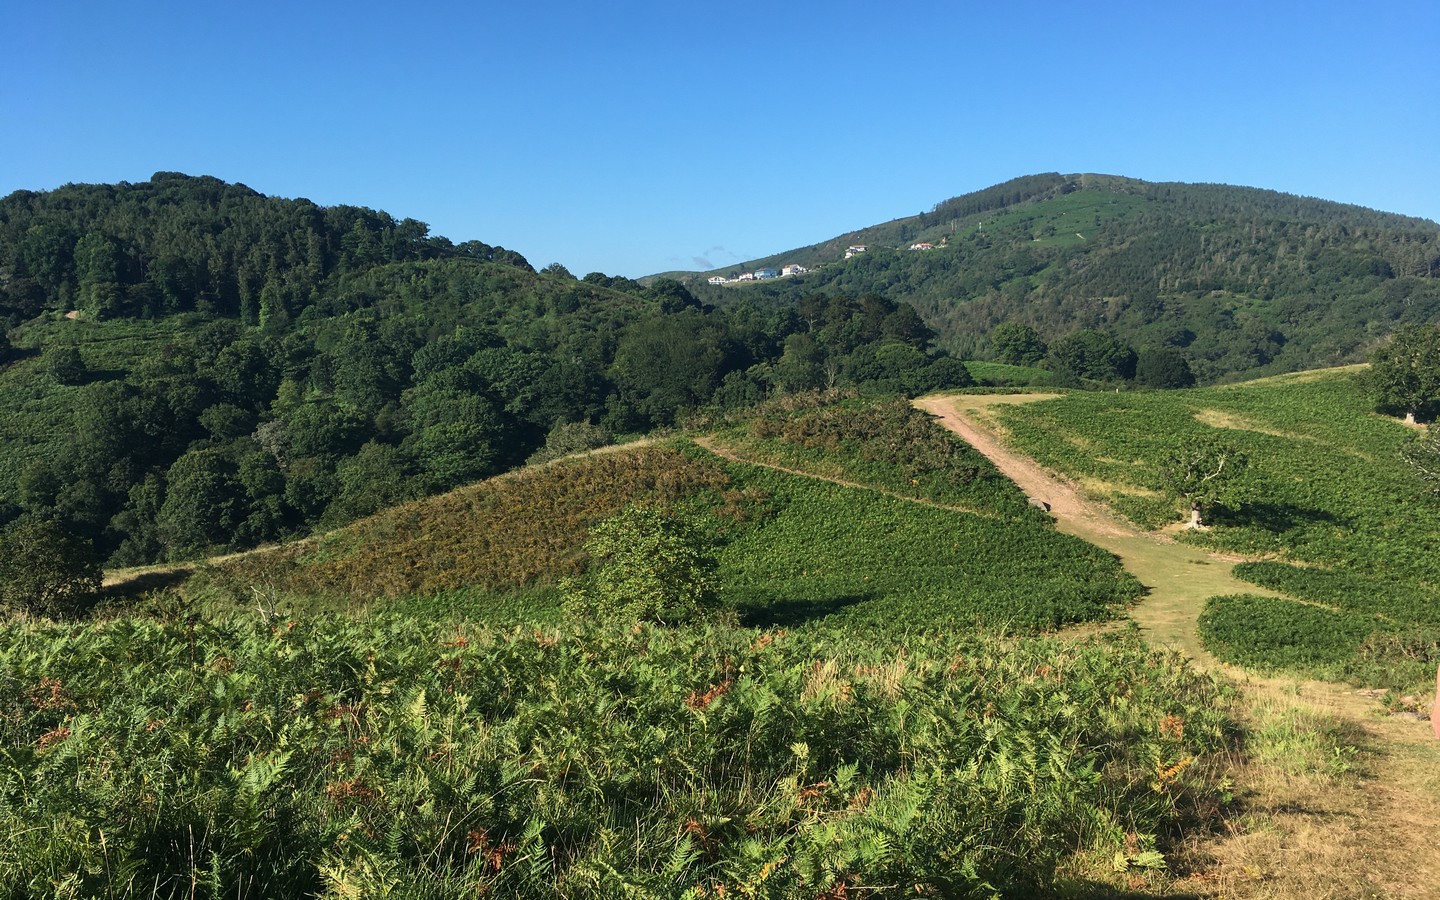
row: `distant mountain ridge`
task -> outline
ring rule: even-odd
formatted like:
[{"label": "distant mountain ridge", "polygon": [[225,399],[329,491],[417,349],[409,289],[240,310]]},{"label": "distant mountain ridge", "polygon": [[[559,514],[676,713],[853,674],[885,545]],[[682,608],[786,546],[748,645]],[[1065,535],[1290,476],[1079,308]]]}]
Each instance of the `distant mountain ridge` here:
[{"label": "distant mountain ridge", "polygon": [[[928,212],[848,232],[824,241],[709,273],[674,273],[717,304],[747,297],[769,304],[789,304],[808,294],[878,294],[914,305],[951,350],[965,356],[985,351],[985,334],[1002,321],[1025,321],[1052,339],[1083,327],[1109,330],[1137,345],[1180,346],[1190,355],[1202,379],[1259,374],[1358,361],[1396,325],[1440,318],[1440,224],[1428,220],[1254,188],[1204,184],[1154,183],[1111,175],[1048,173],[1023,177],[939,203]],[[788,264],[804,265],[809,274],[738,288],[714,288],[703,283],[708,277]],[[866,252],[844,257],[851,245],[865,245]],[[912,244],[932,244],[934,249],[910,250]]]}]

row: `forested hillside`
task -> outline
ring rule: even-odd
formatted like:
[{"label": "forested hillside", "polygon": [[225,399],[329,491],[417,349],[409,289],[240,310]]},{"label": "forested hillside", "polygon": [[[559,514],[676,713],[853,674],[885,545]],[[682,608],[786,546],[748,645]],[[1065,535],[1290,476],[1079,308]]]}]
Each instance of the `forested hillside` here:
[{"label": "forested hillside", "polygon": [[[985,337],[999,322],[1014,321],[1032,325],[1050,342],[1081,329],[1104,329],[1137,347],[1181,347],[1201,381],[1361,361],[1397,324],[1430,321],[1440,315],[1440,225],[1430,221],[1263,190],[1217,185],[1150,183],[1115,176],[1048,174],[1022,178],[937,204],[932,210],[723,271],[799,263],[813,270],[802,276],[721,288],[697,286],[702,297],[720,302],[743,298],[783,307],[815,293],[875,293],[915,306],[949,349],[963,356],[987,352]],[[866,251],[844,259],[850,245],[866,245]],[[916,243],[932,243],[934,250],[911,250]]]},{"label": "forested hillside", "polygon": [[423,223],[361,208],[276,198],[212,178],[161,173],[143,184],[69,185],[53,192],[16,192],[0,203],[0,526],[19,518],[48,518],[94,545],[103,560],[126,565],[250,545],[348,521],[389,505],[504,471],[545,447],[552,454],[604,443],[614,434],[648,431],[709,404],[742,405],[774,391],[853,383],[911,392],[970,383],[965,366],[930,350],[931,333],[912,308],[876,297],[829,299],[809,318],[740,304],[718,312],[672,281],[650,286],[594,272],[578,281],[556,265],[537,273],[521,255],[498,247],[431,236]]}]

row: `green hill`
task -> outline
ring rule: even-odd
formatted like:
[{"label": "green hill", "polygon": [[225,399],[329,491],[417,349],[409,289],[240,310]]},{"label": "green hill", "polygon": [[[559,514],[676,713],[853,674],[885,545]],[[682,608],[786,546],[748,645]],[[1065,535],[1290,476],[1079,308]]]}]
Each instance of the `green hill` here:
[{"label": "green hill", "polygon": [[[417,612],[461,605],[479,618],[551,621],[557,612],[555,583],[583,568],[587,529],[633,502],[695,511],[720,549],[722,600],[747,622],[775,625],[818,620],[928,630],[984,625],[1032,630],[1115,616],[1139,589],[1109,555],[1056,531],[981,455],[933,426],[926,417],[899,400],[772,411],[714,439],[722,456],[682,439],[556,461],[388,510],[320,539],[224,564],[211,581],[243,607],[257,583],[291,597],[328,597],[340,606],[398,601]],[[1012,550],[999,558],[986,551],[993,545]]]},{"label": "green hill", "polygon": [[[1126,636],[1084,643],[1034,637],[1033,631],[1116,616],[1139,590],[1111,556],[1059,532],[980,456],[903,402],[790,402],[722,430],[703,446],[681,438],[558,460],[383,512],[316,541],[223,563],[208,579],[209,612],[159,601],[60,627],[37,622],[0,629],[0,681],[18,700],[0,720],[0,788],[23,783],[25,803],[0,803],[0,890],[26,896],[59,879],[82,895],[135,885],[154,896],[189,896],[200,873],[215,896],[375,895],[422,888],[426,896],[849,896],[851,892],[973,897],[1144,882],[1184,848],[1179,829],[1215,822],[1235,732],[1219,685]],[[656,504],[709,523],[727,614],[675,628],[557,614],[553,583],[584,564],[580,544],[591,526],[632,501]],[[236,601],[226,613],[216,598],[229,586]]]},{"label": "green hill", "polygon": [[[916,306],[947,347],[965,357],[985,351],[985,337],[996,324],[1013,320],[1033,325],[1050,341],[1081,328],[1106,329],[1136,346],[1182,347],[1202,381],[1358,362],[1397,324],[1431,321],[1440,315],[1440,224],[1425,220],[1252,188],[1148,182],[1111,176],[1050,174],[1025,177],[937,204],[930,212],[847,233],[833,239],[722,270],[721,274],[799,263],[813,269],[806,275],[713,290],[694,272],[684,278],[705,296],[721,303],[744,297],[766,304],[792,305],[811,293],[878,294]],[[867,251],[845,260],[846,247],[867,244]],[[932,250],[908,249],[921,242],[936,245]]]}]

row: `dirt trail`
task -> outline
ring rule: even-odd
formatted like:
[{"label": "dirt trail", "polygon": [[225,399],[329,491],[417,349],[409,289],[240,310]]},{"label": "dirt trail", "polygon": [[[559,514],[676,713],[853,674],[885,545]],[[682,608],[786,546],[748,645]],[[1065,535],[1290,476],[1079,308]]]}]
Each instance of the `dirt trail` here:
[{"label": "dirt trail", "polygon": [[1141,531],[1097,502],[1086,498],[1077,484],[1038,465],[1032,458],[1010,449],[997,437],[1002,431],[987,413],[993,406],[1055,399],[1055,394],[984,395],[933,396],[916,399],[915,406],[937,416],[941,424],[981,452],[1029,496],[1048,502],[1058,530],[1078,537],[1114,553],[1148,590],[1146,598],[1130,612],[1149,642],[1176,647],[1205,668],[1218,664],[1201,646],[1196,635],[1196,620],[1207,596],[1240,593],[1277,595],[1271,591],[1234,577],[1232,570],[1236,560],[1177,542],[1167,536]]},{"label": "dirt trail", "polygon": [[[1358,775],[1336,778],[1290,774],[1294,759],[1242,764],[1236,779],[1246,798],[1246,812],[1231,833],[1200,840],[1195,849],[1201,870],[1177,886],[1196,889],[1195,895],[1310,900],[1314,898],[1440,898],[1440,854],[1436,854],[1432,836],[1440,833],[1440,743],[1432,738],[1430,723],[1385,715],[1375,699],[1334,683],[1260,677],[1233,666],[1221,666],[1247,695],[1252,717],[1278,707],[1291,716],[1313,713],[1340,724],[1360,753]],[[1165,535],[1143,532],[1084,495],[1077,485],[1005,446],[999,438],[1004,432],[990,411],[997,405],[1053,399],[1056,394],[928,396],[914,402],[989,458],[1028,495],[1048,502],[1059,529],[1113,552],[1150,592],[1131,613],[1150,642],[1177,647],[1205,668],[1219,665],[1199,644],[1195,624],[1206,597],[1229,593],[1276,594],[1234,577],[1235,560],[1178,543]],[[1283,740],[1261,734],[1257,742]]]}]

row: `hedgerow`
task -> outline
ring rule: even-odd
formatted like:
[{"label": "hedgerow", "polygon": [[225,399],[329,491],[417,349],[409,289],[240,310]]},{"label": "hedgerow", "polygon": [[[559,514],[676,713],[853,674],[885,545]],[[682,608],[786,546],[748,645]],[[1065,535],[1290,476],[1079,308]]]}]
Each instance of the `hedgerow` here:
[{"label": "hedgerow", "polygon": [[1166,850],[1169,836],[1214,814],[1221,794],[1211,772],[1230,735],[1217,685],[1132,642],[1091,645],[961,636],[894,639],[844,628],[799,634],[728,627],[498,630],[469,623],[376,615],[272,621],[251,617],[165,624],[128,618],[79,626],[10,625],[0,632],[0,743],[0,893],[5,896],[306,897],[313,896],[770,897],[1014,894],[1051,886],[1061,863],[1078,851],[1123,859],[1136,846]]}]

